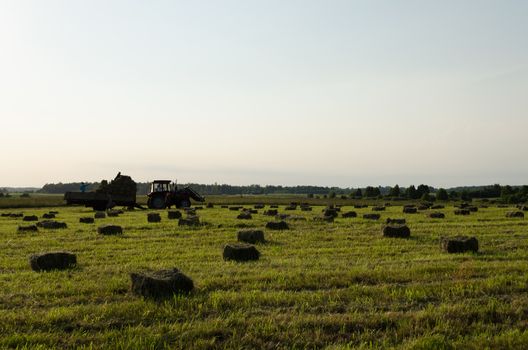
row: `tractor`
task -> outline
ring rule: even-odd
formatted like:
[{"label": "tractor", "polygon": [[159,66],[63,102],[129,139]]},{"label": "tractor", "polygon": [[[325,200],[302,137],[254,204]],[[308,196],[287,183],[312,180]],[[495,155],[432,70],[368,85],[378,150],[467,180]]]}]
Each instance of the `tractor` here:
[{"label": "tractor", "polygon": [[191,203],[190,198],[198,202],[204,202],[206,199],[197,193],[189,187],[185,187],[179,190],[177,185],[169,180],[156,180],[152,182],[150,191],[147,196],[147,204],[150,209],[161,209],[170,208],[174,205],[178,208],[183,208],[190,207]]}]

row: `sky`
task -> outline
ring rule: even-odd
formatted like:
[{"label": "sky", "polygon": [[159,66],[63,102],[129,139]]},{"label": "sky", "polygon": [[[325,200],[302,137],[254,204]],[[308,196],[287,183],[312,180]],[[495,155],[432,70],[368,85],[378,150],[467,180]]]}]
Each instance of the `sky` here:
[{"label": "sky", "polygon": [[528,184],[528,2],[515,0],[385,0],[160,1],[0,0],[0,186],[40,186],[50,182],[93,181],[113,178],[119,170],[141,182],[165,177],[179,182],[245,184],[319,185],[349,187],[424,183],[439,187],[465,185]]}]

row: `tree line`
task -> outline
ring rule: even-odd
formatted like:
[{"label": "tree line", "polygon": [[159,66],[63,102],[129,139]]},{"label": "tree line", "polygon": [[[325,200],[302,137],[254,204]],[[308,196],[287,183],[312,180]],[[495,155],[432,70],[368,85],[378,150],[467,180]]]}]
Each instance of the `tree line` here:
[{"label": "tree line", "polygon": [[[508,185],[502,186],[498,184],[487,186],[461,187],[447,189],[434,187],[423,184],[417,186],[401,187],[397,185],[391,186],[369,186],[362,188],[349,188],[314,186],[291,186],[269,185],[265,186],[257,185],[240,186],[223,184],[201,184],[191,183],[179,186],[190,186],[199,193],[205,195],[258,195],[291,194],[307,195],[309,197],[326,197],[333,198],[337,197],[346,198],[375,198],[425,200],[429,201],[440,200],[462,200],[469,201],[473,199],[492,198],[498,198],[508,203],[519,203],[528,201],[528,186],[512,186]],[[68,191],[80,191],[81,182],[69,183],[46,184],[36,192],[55,194],[62,194]],[[137,183],[137,194],[144,195],[150,191],[150,183]],[[87,183],[87,192],[97,189],[100,183]]]}]

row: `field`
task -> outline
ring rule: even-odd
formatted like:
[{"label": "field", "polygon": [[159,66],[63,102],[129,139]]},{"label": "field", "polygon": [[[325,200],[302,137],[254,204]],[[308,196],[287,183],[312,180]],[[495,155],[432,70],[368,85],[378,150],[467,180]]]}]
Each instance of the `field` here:
[{"label": "field", "polygon": [[[259,261],[242,263],[227,262],[222,259],[223,244],[236,241],[236,233],[242,226],[263,228],[269,217],[254,213],[252,220],[237,220],[237,212],[217,206],[197,211],[204,225],[198,228],[183,228],[161,211],[162,223],[146,223],[147,211],[126,211],[121,216],[97,220],[95,224],[79,224],[79,216],[94,216],[91,210],[79,207],[0,209],[0,213],[19,212],[41,216],[51,210],[58,210],[57,220],[68,223],[67,230],[41,230],[37,233],[16,233],[22,219],[0,217],[0,348],[41,349],[56,348],[179,349],[242,348],[248,349],[303,348],[491,349],[504,348],[522,349],[528,346],[528,221],[506,218],[504,214],[512,208],[489,207],[463,217],[454,215],[452,205],[443,209],[446,219],[430,219],[424,215],[428,211],[403,215],[401,206],[389,206],[378,221],[364,220],[361,214],[373,212],[371,208],[355,209],[343,206],[342,212],[355,210],[358,218],[337,218],[334,223],[316,222],[312,218],[321,214],[322,206],[312,208],[314,212],[286,211],[281,206],[278,212],[307,217],[307,221],[289,220],[291,230],[265,232],[268,243],[256,245],[262,255]],[[195,292],[162,301],[145,300],[130,292],[130,272],[176,267],[194,280]],[[66,250],[77,254],[78,267],[65,271],[33,272],[28,265],[28,257],[35,252]],[[462,235],[477,236],[480,248],[479,253],[447,254],[440,249],[440,236]],[[387,217],[406,218],[412,234],[410,239],[383,238],[380,227]],[[124,227],[123,236],[100,236],[95,231],[101,223],[116,223]]]}]

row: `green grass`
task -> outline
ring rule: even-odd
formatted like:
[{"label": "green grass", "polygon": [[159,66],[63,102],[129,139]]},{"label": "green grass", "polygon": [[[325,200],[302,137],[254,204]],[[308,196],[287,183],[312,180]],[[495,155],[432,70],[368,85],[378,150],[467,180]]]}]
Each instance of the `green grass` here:
[{"label": "green grass", "polygon": [[[20,219],[0,218],[0,348],[41,349],[63,348],[174,349],[244,348],[248,349],[313,348],[484,349],[510,348],[519,349],[528,348],[528,220],[505,218],[506,209],[482,209],[467,217],[454,216],[452,206],[443,210],[448,216],[443,220],[428,219],[424,214],[402,214],[402,208],[394,206],[381,213],[383,222],[387,217],[405,217],[412,232],[410,239],[390,239],[380,236],[381,223],[357,218],[347,219],[339,218],[332,224],[312,221],[312,217],[320,214],[322,207],[315,207],[313,214],[299,211],[286,213],[306,216],[309,220],[291,222],[291,230],[282,232],[266,231],[267,244],[257,245],[262,254],[258,262],[236,263],[222,261],[222,246],[235,240],[239,224],[262,228],[270,218],[253,214],[253,220],[236,220],[237,212],[217,208],[198,211],[204,226],[199,228],[180,228],[162,212],[162,223],[148,224],[145,211],[126,212],[121,217],[101,219],[93,225],[78,224],[79,217],[93,215],[93,211],[80,207],[59,207],[57,220],[68,223],[66,230],[41,230],[37,233],[16,233]],[[196,288],[193,294],[159,302],[145,300],[130,293],[129,272],[177,267],[194,280]],[[27,257],[34,252],[66,250],[77,253],[78,267],[72,270],[38,273],[30,270]],[[459,234],[474,235],[479,239],[480,253],[455,255],[443,253],[439,247],[439,237]],[[115,223],[124,226],[123,237],[97,236],[96,226],[103,223]],[[20,211],[41,216],[51,208],[26,208],[0,212]],[[361,215],[372,210],[346,208],[342,211],[355,210]]]}]

